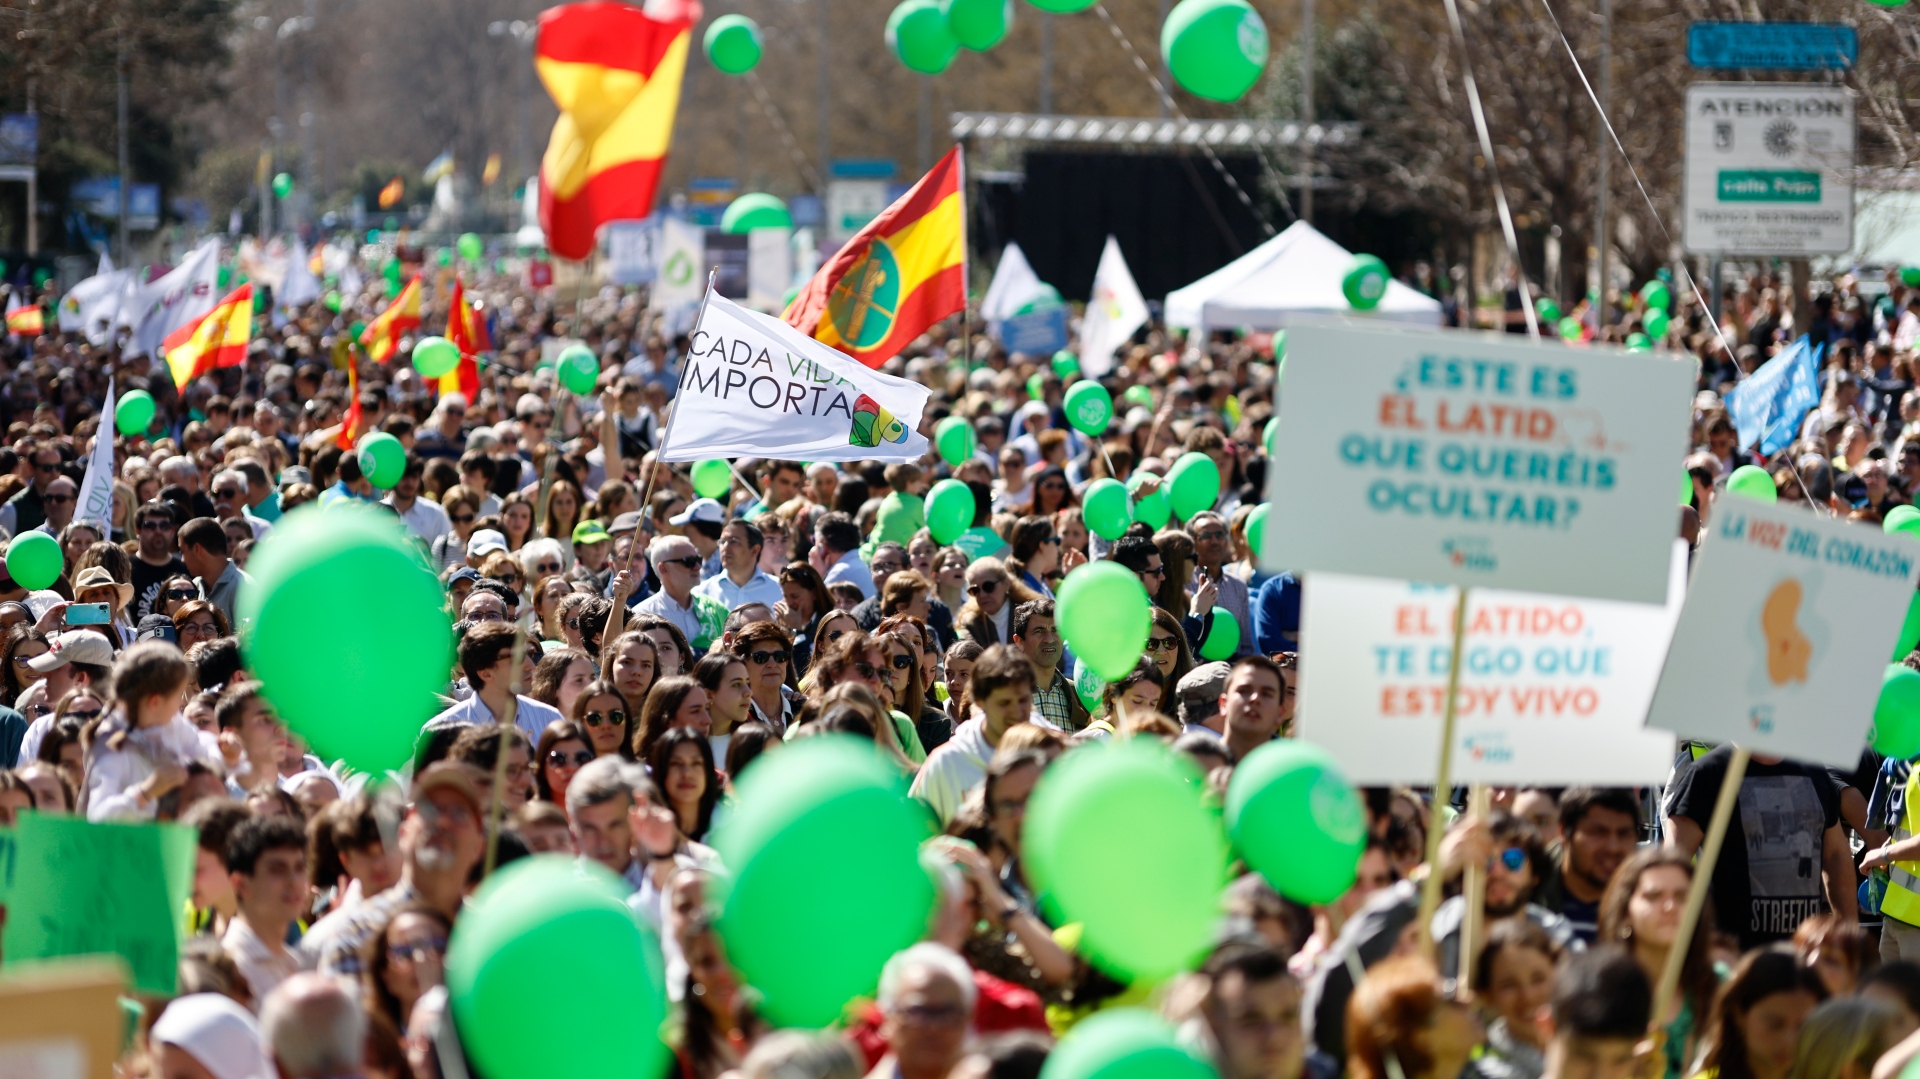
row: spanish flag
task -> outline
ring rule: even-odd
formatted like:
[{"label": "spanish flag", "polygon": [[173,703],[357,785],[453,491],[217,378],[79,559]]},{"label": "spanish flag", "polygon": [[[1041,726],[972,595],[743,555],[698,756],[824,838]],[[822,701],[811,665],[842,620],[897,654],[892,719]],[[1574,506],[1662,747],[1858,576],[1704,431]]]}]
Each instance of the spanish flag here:
[{"label": "spanish flag", "polygon": [[177,388],[183,389],[193,380],[218,368],[241,366],[246,358],[253,317],[253,298],[251,284],[243,284],[223,298],[207,313],[177,329],[162,341],[161,350]]},{"label": "spanish flag", "polygon": [[5,314],[5,326],[8,334],[29,337],[37,337],[45,332],[45,322],[43,310],[38,304],[30,304],[22,302],[17,293],[10,295]]},{"label": "spanish flag", "polygon": [[866,226],[818,271],[788,307],[783,320],[815,338],[849,355],[870,368],[878,368],[938,320],[964,309],[965,293],[964,182],[958,146],[954,148],[908,192]]},{"label": "spanish flag", "polygon": [[421,277],[417,273],[407,284],[393,303],[366,326],[359,339],[359,343],[376,362],[387,363],[396,352],[400,338],[407,332],[421,326]]},{"label": "spanish flag", "polygon": [[476,404],[480,384],[476,355],[491,349],[485,322],[472,309],[465,297],[462,283],[456,278],[451,287],[451,296],[445,338],[459,349],[460,358],[455,370],[441,377],[438,386],[438,393],[460,392],[470,404]]},{"label": "spanish flag", "polygon": [[364,425],[364,415],[360,400],[357,372],[358,360],[350,355],[347,366],[349,406],[334,443],[343,451],[352,451]]},{"label": "spanish flag", "polygon": [[697,6],[676,4],[665,20],[651,17],[638,6],[611,0],[589,0],[543,11],[535,52],[535,68],[560,111],[539,174],[539,219],[554,255],[581,261],[592,252],[597,226],[611,220],[644,218],[650,213],[670,139]]}]

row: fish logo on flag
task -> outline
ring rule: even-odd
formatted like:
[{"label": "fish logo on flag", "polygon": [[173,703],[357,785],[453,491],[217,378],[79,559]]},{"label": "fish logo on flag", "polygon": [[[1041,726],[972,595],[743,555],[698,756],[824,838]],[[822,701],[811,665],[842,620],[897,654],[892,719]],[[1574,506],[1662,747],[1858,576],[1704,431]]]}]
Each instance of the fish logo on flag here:
[{"label": "fish logo on flag", "polygon": [[862,394],[855,401],[849,438],[850,444],[866,448],[877,448],[882,441],[897,443],[904,443],[908,433],[905,425],[888,410],[868,395]]}]

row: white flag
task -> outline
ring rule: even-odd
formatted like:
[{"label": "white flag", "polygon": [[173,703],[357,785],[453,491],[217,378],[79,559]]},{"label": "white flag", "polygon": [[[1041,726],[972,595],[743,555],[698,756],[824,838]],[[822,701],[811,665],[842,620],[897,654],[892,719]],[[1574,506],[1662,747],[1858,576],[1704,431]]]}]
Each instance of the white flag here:
[{"label": "white flag", "polygon": [[658,251],[659,269],[651,291],[652,308],[657,311],[698,304],[706,284],[704,234],[700,227],[671,217],[662,217]]},{"label": "white flag", "polygon": [[135,284],[136,271],[130,269],[104,272],[76,283],[60,301],[56,312],[61,332],[84,334],[89,343],[98,346],[108,345],[119,308]]},{"label": "white flag", "polygon": [[218,239],[210,239],[196,249],[173,271],[137,290],[119,313],[115,323],[131,327],[132,335],[124,351],[125,356],[157,355],[162,341],[175,330],[210,311],[217,301],[218,259],[220,245]]},{"label": "white flag", "polygon": [[928,439],[917,431],[930,391],[924,386],[871,369],[772,316],[757,313],[710,292],[682,365],[680,383],[661,444],[661,460],[672,461],[749,457],[813,461],[914,461],[928,451]]},{"label": "white flag", "polygon": [[339,290],[344,300],[351,300],[359,296],[363,288],[363,280],[356,263],[349,261],[341,272],[339,278],[340,283]]},{"label": "white flag", "polygon": [[107,535],[112,514],[113,477],[114,473],[115,393],[113,380],[110,376],[93,448],[79,489],[73,521],[87,520],[99,522],[102,536]]},{"label": "white flag", "polygon": [[1114,355],[1149,318],[1148,307],[1131,274],[1115,238],[1110,235],[1101,256],[1080,331],[1079,365],[1083,375],[1097,379],[1112,369]]},{"label": "white flag", "polygon": [[115,268],[107,250],[103,248],[100,252],[97,273],[101,275],[107,274],[113,272]]},{"label": "white flag", "polygon": [[995,323],[1011,317],[1023,306],[1043,294],[1043,283],[1031,267],[1017,243],[1009,243],[1004,250],[980,307],[982,317],[990,323]]},{"label": "white flag", "polygon": [[320,283],[310,269],[310,256],[303,242],[296,236],[293,241],[282,283],[275,298],[276,305],[288,308],[298,308],[319,299],[321,294]]}]

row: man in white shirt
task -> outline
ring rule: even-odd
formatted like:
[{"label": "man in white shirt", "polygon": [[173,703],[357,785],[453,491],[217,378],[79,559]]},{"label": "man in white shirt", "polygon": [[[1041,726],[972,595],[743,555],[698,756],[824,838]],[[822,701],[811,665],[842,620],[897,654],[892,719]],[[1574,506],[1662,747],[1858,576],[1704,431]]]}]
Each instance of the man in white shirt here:
[{"label": "man in white shirt", "polygon": [[971,675],[970,692],[977,707],[977,716],[961,724],[949,741],[935,749],[922,766],[911,787],[910,795],[927,803],[945,824],[953,819],[968,791],[984,779],[987,764],[1008,729],[1031,718],[1034,693],[1034,668],[1020,649],[1006,645],[995,645],[982,652]]},{"label": "man in white shirt", "polygon": [[723,632],[728,609],[717,601],[693,591],[700,580],[701,557],[690,541],[681,536],[659,536],[648,545],[647,557],[662,585],[661,589],[635,607],[639,613],[657,615],[675,624],[697,652],[704,652]]},{"label": "man in white shirt", "polygon": [[815,527],[814,545],[809,555],[809,561],[828,585],[841,581],[848,581],[860,588],[863,599],[871,599],[876,592],[869,568],[861,561],[858,551],[861,541],[859,530],[853,519],[844,513],[832,512],[821,517]]},{"label": "man in white shirt", "polygon": [[[473,696],[434,717],[431,724],[496,724],[508,717],[536,743],[546,726],[563,718],[557,710],[534,699],[514,693],[512,685],[513,648],[516,637],[515,627],[507,623],[490,621],[472,627],[460,643],[458,653],[461,667],[474,691]],[[521,672],[522,679],[531,677],[534,662],[523,662]]]},{"label": "man in white shirt", "polygon": [[287,817],[276,815],[253,817],[237,826],[228,840],[227,865],[239,907],[222,940],[223,950],[234,960],[252,990],[255,1008],[275,987],[300,969],[299,957],[285,945],[290,929],[309,898],[305,831]]},{"label": "man in white shirt", "polygon": [[757,602],[770,606],[783,600],[783,590],[775,578],[760,569],[758,565],[763,544],[763,533],[753,524],[740,519],[727,524],[722,530],[718,550],[722,572],[709,577],[694,589],[695,594],[714,600],[730,611],[746,603]]},{"label": "man in white shirt", "polygon": [[419,497],[424,465],[423,460],[410,452],[406,455],[403,473],[396,485],[383,502],[391,507],[417,538],[430,545],[451,529],[451,523],[444,509],[436,503]]}]

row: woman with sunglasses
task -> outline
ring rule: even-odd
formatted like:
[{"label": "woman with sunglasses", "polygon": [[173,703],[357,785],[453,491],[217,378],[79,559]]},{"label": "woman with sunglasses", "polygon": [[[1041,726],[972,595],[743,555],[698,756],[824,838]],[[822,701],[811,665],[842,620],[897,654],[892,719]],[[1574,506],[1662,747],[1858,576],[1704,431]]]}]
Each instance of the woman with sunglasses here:
[{"label": "woman with sunglasses", "polygon": [[697,843],[705,839],[711,827],[714,810],[721,798],[723,786],[715,765],[711,742],[692,727],[669,728],[655,743],[647,760],[655,782],[674,814],[680,834],[686,840]]},{"label": "woman with sunglasses", "polygon": [[435,539],[430,549],[431,563],[438,571],[464,561],[467,543],[473,533],[481,504],[482,494],[463,484],[456,484],[445,490],[440,503],[448,518],[451,529]]},{"label": "woman with sunglasses", "polygon": [[155,602],[154,613],[161,613],[172,619],[184,604],[201,598],[199,588],[191,576],[182,574],[169,577],[162,583],[159,597]]},{"label": "woman with sunglasses", "polygon": [[669,730],[678,727],[693,727],[704,737],[712,725],[706,690],[691,677],[675,675],[660,679],[647,696],[632,745],[634,757],[642,761],[650,760],[655,743]]},{"label": "woman with sunglasses", "polygon": [[1048,580],[1060,578],[1061,538],[1055,533],[1050,516],[1028,516],[1020,519],[1013,528],[1011,538],[1011,552],[1006,561],[1006,569],[1020,582],[1046,600],[1054,598]]},{"label": "woman with sunglasses", "polygon": [[823,655],[834,648],[836,644],[848,634],[862,632],[857,619],[848,611],[836,609],[827,611],[819,620],[807,674],[801,679],[800,690],[808,693],[817,680],[813,672],[819,668]]},{"label": "woman with sunglasses", "polygon": [[[871,639],[879,649],[884,665],[882,672],[885,684],[883,694],[890,706],[890,717],[910,760],[917,765],[924,761],[927,750],[918,730],[927,696],[920,669],[918,650],[910,630],[876,632]],[[937,726],[935,733],[944,733]],[[918,756],[912,751],[919,748]]]},{"label": "woman with sunglasses", "polygon": [[[875,636],[897,635],[912,645],[914,654],[913,681],[918,683],[919,707],[909,707],[905,702],[896,706],[911,718],[923,748],[929,753],[951,738],[953,723],[941,708],[934,691],[937,684],[939,653],[930,632],[921,620],[909,615],[896,615],[883,620]],[[914,695],[913,688],[899,685],[907,671],[890,670],[896,701],[910,701]]]},{"label": "woman with sunglasses", "polygon": [[562,575],[571,561],[570,543],[548,537],[540,537],[529,542],[516,554],[526,572],[529,594],[537,594],[538,589],[545,581]]},{"label": "woman with sunglasses", "polygon": [[[651,637],[642,630],[634,629],[622,633],[612,640],[605,653],[608,658],[604,663],[610,681],[626,702],[645,700],[658,676],[658,649]],[[633,715],[633,709],[627,708],[628,716]]]},{"label": "woman with sunglasses", "polygon": [[750,681],[746,663],[739,656],[716,651],[705,656],[695,664],[692,676],[707,692],[710,721],[709,735],[714,759],[724,760],[731,735],[737,727],[751,720],[750,699]]},{"label": "woman with sunglasses", "polygon": [[596,756],[618,755],[633,761],[632,742],[637,726],[637,717],[629,702],[633,699],[621,689],[617,681],[596,680],[585,687],[576,697],[567,716],[585,738]]},{"label": "woman with sunglasses", "polygon": [[585,652],[571,648],[558,648],[544,654],[535,666],[530,679],[530,697],[555,708],[563,716],[571,713],[573,704],[579,695],[593,680],[595,672],[590,658]]},{"label": "woman with sunglasses", "polygon": [[575,721],[568,719],[552,723],[543,731],[535,752],[536,767],[535,772],[536,790],[539,800],[551,803],[566,811],[566,790],[577,771],[597,756],[585,730]]},{"label": "woman with sunglasses", "polygon": [[10,631],[4,651],[0,653],[0,665],[4,666],[5,701],[12,705],[30,685],[43,679],[45,675],[29,667],[29,661],[47,653],[51,647],[46,634],[30,625],[21,625]]},{"label": "woman with sunglasses", "polygon": [[1152,661],[1159,671],[1162,681],[1158,710],[1168,716],[1177,715],[1176,687],[1179,680],[1192,670],[1194,663],[1185,632],[1179,620],[1165,609],[1155,605],[1151,610],[1151,623],[1143,657]]},{"label": "woman with sunglasses", "polygon": [[404,905],[368,940],[362,958],[364,1007],[393,1023],[395,1030],[405,1031],[415,1004],[427,991],[443,984],[444,956],[451,929],[446,917],[430,905],[417,902]]},{"label": "woman with sunglasses", "polygon": [[521,599],[520,606],[524,607],[525,586],[528,582],[526,573],[518,556],[504,552],[497,551],[486,556],[480,568],[482,578],[499,581]]},{"label": "woman with sunglasses", "polygon": [[897,754],[902,765],[908,769],[917,768],[927,757],[911,720],[897,712],[891,685],[892,656],[906,656],[907,662],[902,671],[912,669],[911,646],[896,634],[885,642],[869,636],[855,627],[831,642],[823,653],[818,654],[809,677],[813,682],[807,693],[822,704],[822,715],[827,710],[825,704],[831,691],[843,685],[860,685],[876,696],[881,706],[876,741],[891,754]]},{"label": "woman with sunglasses", "polygon": [[1049,465],[1036,476],[1032,485],[1032,502],[1015,510],[1025,516],[1038,516],[1051,517],[1062,510],[1075,506],[1077,502],[1065,472],[1059,465]]},{"label": "woman with sunglasses", "polygon": [[173,617],[180,649],[186,650],[197,644],[231,636],[224,612],[209,601],[196,599],[183,604],[175,613]]},{"label": "woman with sunglasses", "polygon": [[790,634],[796,669],[807,670],[818,640],[819,620],[835,607],[819,572],[805,562],[791,562],[778,575],[784,599],[774,607],[775,620]]},{"label": "woman with sunglasses", "polygon": [[794,653],[788,635],[774,622],[753,622],[742,628],[735,636],[732,643],[733,653],[745,662],[749,681],[748,707],[753,720],[766,724],[778,734],[786,731],[798,694],[791,692]]},{"label": "woman with sunglasses", "polygon": [[1012,612],[1018,605],[1042,598],[1039,594],[1016,579],[999,559],[989,556],[975,560],[966,570],[968,600],[956,618],[956,628],[960,635],[976,641],[984,647],[1011,642],[1010,627]]}]

